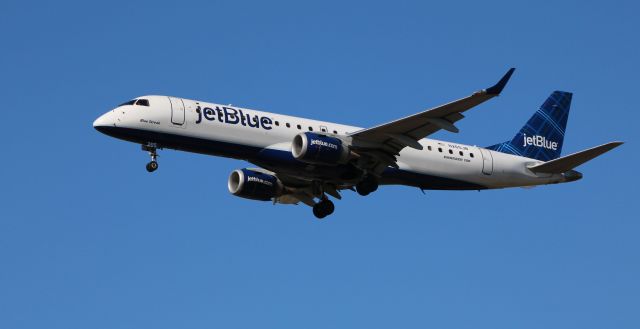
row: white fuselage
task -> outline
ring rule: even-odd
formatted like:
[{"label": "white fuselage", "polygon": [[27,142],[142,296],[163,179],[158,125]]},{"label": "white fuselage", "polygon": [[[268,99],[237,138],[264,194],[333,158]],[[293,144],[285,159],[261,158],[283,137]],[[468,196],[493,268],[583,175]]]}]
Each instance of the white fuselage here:
[{"label": "white fuselage", "polygon": [[[151,102],[149,106],[128,105],[120,106],[98,118],[94,123],[95,128],[115,137],[139,143],[155,142],[161,147],[229,157],[251,161],[272,170],[290,166],[296,161],[298,176],[303,178],[308,171],[311,176],[318,167],[298,162],[290,157],[292,140],[298,133],[311,131],[328,135],[345,136],[362,129],[357,127],[211,103],[163,96],[145,96]],[[489,150],[479,147],[429,139],[423,139],[418,142],[423,146],[422,150],[406,147],[401,151],[397,162],[399,169],[389,168],[389,175],[383,174],[381,184],[400,184],[420,187],[426,189],[475,189],[541,185],[568,181],[561,174],[535,174],[526,168],[541,161]]]}]

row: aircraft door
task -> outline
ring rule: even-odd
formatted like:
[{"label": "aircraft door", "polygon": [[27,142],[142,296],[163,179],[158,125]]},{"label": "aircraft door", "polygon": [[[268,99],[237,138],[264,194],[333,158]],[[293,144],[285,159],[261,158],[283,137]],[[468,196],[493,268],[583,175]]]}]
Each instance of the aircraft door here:
[{"label": "aircraft door", "polygon": [[174,125],[178,125],[182,126],[185,122],[185,106],[183,102],[180,98],[169,97],[169,98],[171,105],[171,121]]},{"label": "aircraft door", "polygon": [[490,151],[486,149],[480,148],[479,149],[483,159],[483,166],[482,170],[483,174],[487,175],[491,175],[493,171],[493,159]]}]

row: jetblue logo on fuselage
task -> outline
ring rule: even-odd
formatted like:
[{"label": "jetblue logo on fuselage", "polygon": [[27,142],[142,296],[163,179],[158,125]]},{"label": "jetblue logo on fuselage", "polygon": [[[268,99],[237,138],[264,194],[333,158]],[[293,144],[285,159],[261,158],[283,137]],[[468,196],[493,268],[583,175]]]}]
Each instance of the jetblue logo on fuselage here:
[{"label": "jetblue logo on fuselage", "polygon": [[316,139],[312,139],[311,141],[311,145],[315,145],[322,146],[337,150],[338,149],[338,145],[324,141]]},{"label": "jetblue logo on fuselage", "polygon": [[554,141],[547,140],[546,137],[538,135],[530,136],[525,135],[527,134],[523,134],[523,147],[531,146],[542,147],[551,150],[557,151],[558,145],[558,143]]},{"label": "jetblue logo on fuselage", "polygon": [[216,121],[223,123],[236,125],[237,124],[242,124],[240,125],[256,128],[261,128],[267,130],[271,130],[272,128],[273,121],[270,117],[256,115],[252,115],[248,113],[244,113],[243,110],[229,107],[217,107],[214,109],[208,107],[202,108],[199,105],[196,109],[198,117],[195,123],[200,124],[203,120],[212,121]]}]

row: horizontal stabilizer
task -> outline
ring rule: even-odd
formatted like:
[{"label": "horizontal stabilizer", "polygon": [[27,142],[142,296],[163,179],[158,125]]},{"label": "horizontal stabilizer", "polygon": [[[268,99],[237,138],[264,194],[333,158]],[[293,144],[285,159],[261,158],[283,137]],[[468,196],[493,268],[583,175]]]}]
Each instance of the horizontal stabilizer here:
[{"label": "horizontal stabilizer", "polygon": [[572,154],[530,167],[530,170],[536,173],[547,173],[558,174],[567,172],[580,165],[623,144],[623,142],[612,142],[605,144]]}]

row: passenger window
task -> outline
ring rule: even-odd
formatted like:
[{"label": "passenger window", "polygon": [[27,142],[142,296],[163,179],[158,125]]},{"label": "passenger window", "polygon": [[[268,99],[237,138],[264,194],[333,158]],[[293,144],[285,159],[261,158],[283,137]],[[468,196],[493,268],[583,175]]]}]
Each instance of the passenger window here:
[{"label": "passenger window", "polygon": [[449,153],[452,154],[453,154],[453,150],[449,149]]},{"label": "passenger window", "polygon": [[463,152],[461,151],[459,151],[460,156],[463,156]]},{"label": "passenger window", "polygon": [[279,126],[279,121],[275,121],[275,125],[278,126]]},{"label": "passenger window", "polygon": [[286,127],[289,128],[290,128],[290,123],[286,123]]},{"label": "passenger window", "polygon": [[334,135],[335,134],[337,134],[339,133],[335,130],[333,130]]},{"label": "passenger window", "polygon": [[442,152],[442,148],[439,147],[438,150],[441,154]]},{"label": "passenger window", "polygon": [[299,123],[297,126],[297,129],[301,130],[301,126]]},{"label": "passenger window", "polygon": [[309,131],[313,131],[313,128],[310,126],[308,127]]},{"label": "passenger window", "polygon": [[432,150],[432,147],[430,145],[426,148],[430,151]]},{"label": "passenger window", "polygon": [[472,153],[470,153],[470,157],[473,158],[474,158],[474,154]]},{"label": "passenger window", "polygon": [[136,103],[136,105],[143,106],[149,106],[149,101],[146,99],[138,99]]}]

